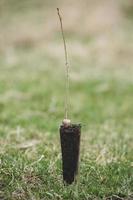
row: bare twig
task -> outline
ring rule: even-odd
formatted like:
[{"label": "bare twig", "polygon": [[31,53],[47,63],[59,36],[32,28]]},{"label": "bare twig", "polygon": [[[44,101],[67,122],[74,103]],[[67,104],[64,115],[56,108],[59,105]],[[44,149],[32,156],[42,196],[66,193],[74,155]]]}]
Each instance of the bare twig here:
[{"label": "bare twig", "polygon": [[69,70],[68,57],[66,45],[64,33],[63,29],[62,20],[59,10],[59,8],[57,8],[57,12],[59,17],[61,29],[62,36],[64,47],[65,59],[66,73],[66,87],[65,102],[65,119],[68,119],[69,107]]}]

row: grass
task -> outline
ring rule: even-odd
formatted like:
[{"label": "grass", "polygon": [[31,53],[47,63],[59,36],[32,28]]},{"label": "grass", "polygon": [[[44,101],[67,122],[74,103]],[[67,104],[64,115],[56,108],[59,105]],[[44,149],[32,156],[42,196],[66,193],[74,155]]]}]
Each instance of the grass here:
[{"label": "grass", "polygon": [[[107,199],[105,200],[118,199],[129,200],[133,199],[133,163],[132,154],[133,150],[132,143],[133,136],[132,135],[133,125],[132,121],[133,111],[133,71],[132,66],[133,60],[131,52],[132,48],[131,43],[132,26],[131,15],[127,18],[121,17],[121,21],[115,29],[104,32],[98,30],[94,33],[94,29],[87,34],[86,32],[77,32],[79,25],[73,19],[73,29],[69,20],[65,19],[67,36],[71,66],[71,120],[75,123],[82,122],[82,132],[80,170],[80,177],[78,183],[67,187],[62,184],[62,176],[61,159],[59,137],[59,127],[64,115],[64,57],[62,41],[58,29],[57,19],[53,22],[52,12],[56,12],[56,4],[49,5],[46,0],[46,7],[39,3],[35,7],[35,1],[33,1],[33,10],[30,6],[25,8],[25,3],[19,6],[23,7],[25,13],[18,12],[17,7],[17,2],[14,9],[12,4],[7,5],[1,4],[5,11],[1,13],[0,24],[1,29],[0,60],[0,199],[5,200],[25,200],[29,199],[62,200],[69,199],[94,200]],[[42,32],[43,18],[44,17],[46,31]],[[68,5],[63,1],[62,5],[64,12]],[[120,5],[120,10],[123,4],[121,0]],[[78,6],[76,10],[81,11]],[[43,15],[43,8],[46,12]],[[124,10],[120,11],[124,14]]]}]

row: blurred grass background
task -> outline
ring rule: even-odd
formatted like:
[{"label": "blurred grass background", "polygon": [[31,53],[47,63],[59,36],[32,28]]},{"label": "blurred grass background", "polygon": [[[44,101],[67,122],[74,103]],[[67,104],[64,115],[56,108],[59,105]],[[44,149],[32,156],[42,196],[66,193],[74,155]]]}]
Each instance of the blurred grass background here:
[{"label": "blurred grass background", "polygon": [[[7,199],[117,199],[115,198],[131,199],[133,185],[132,172],[133,159],[132,161],[133,99],[133,28],[132,24],[133,20],[133,4],[132,0],[120,0],[116,1],[112,0],[97,0],[71,1],[25,0],[21,1],[13,0],[0,0],[0,150],[1,154],[0,167],[0,199]],[[74,185],[66,189],[62,184],[58,128],[64,116],[64,92],[65,84],[64,80],[65,74],[64,57],[64,53],[59,21],[56,10],[58,6],[61,11],[68,50],[70,64],[71,78],[71,111],[70,115],[73,122],[81,122],[83,127],[82,130],[81,157],[81,170],[79,189]]]}]

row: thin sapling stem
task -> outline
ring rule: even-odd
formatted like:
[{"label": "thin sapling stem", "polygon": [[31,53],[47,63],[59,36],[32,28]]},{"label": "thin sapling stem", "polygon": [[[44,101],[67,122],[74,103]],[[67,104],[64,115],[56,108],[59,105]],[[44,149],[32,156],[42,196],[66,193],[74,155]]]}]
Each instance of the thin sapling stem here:
[{"label": "thin sapling stem", "polygon": [[70,124],[70,119],[68,118],[69,116],[70,100],[70,96],[69,92],[70,88],[70,82],[69,71],[69,67],[70,69],[68,62],[68,57],[66,43],[64,33],[62,21],[62,18],[60,14],[59,8],[57,8],[57,12],[59,17],[60,24],[62,36],[64,47],[65,58],[66,74],[66,84],[65,99],[65,120],[64,118],[63,123],[67,125],[68,124]]}]

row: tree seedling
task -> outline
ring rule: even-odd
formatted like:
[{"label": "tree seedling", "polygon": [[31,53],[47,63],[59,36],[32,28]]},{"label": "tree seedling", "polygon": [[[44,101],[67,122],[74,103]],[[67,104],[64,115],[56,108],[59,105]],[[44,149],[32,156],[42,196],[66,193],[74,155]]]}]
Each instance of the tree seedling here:
[{"label": "tree seedling", "polygon": [[69,184],[73,183],[76,179],[76,175],[78,174],[78,169],[79,157],[80,145],[81,125],[79,124],[72,124],[70,119],[69,118],[68,113],[69,115],[69,107],[70,103],[69,98],[70,98],[69,91],[69,68],[67,51],[64,33],[63,29],[62,20],[60,13],[59,8],[57,8],[57,11],[59,18],[61,30],[63,40],[65,57],[65,61],[66,71],[65,70],[66,77],[66,81],[65,100],[65,117],[62,122],[62,124],[60,127],[60,137],[61,145],[62,159],[63,177],[64,183]]}]

